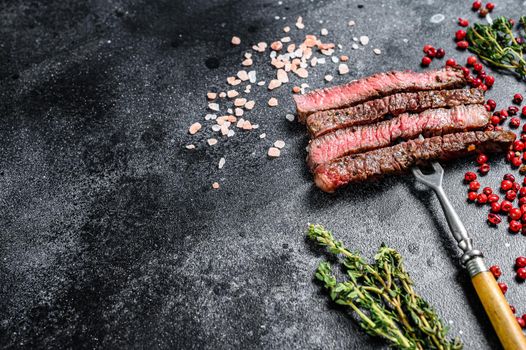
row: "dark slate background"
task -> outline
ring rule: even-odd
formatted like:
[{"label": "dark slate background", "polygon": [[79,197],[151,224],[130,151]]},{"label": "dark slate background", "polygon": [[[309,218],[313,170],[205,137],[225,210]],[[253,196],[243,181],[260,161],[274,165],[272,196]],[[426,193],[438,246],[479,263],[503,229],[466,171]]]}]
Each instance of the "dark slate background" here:
[{"label": "dark slate background", "polygon": [[[324,224],[353,249],[372,256],[382,241],[402,252],[419,292],[432,303],[451,328],[451,335],[460,335],[468,349],[494,349],[500,347],[464,272],[460,269],[456,250],[435,197],[408,177],[390,178],[378,183],[354,185],[332,196],[315,189],[304,163],[307,138],[302,127],[284,120],[285,114],[294,110],[288,87],[273,91],[281,106],[271,109],[265,106],[269,93],[255,85],[251,94],[259,104],[249,118],[260,125],[259,131],[241,133],[210,148],[204,144],[210,129],[191,137],[186,133],[189,125],[205,116],[207,89],[226,90],[225,77],[238,71],[242,53],[260,39],[269,42],[283,36],[281,28],[302,15],[307,26],[304,32],[291,31],[294,38],[328,27],[330,39],[342,44],[350,57],[351,76],[334,78],[336,83],[390,69],[418,69],[423,44],[442,46],[460,61],[468,54],[454,51],[452,37],[458,15],[475,19],[467,1],[287,1],[279,1],[142,0],[43,1],[3,0],[0,9],[0,348],[241,348],[370,349],[384,346],[360,332],[348,314],[330,304],[313,279],[313,271],[323,255],[304,239],[307,222]],[[526,251],[526,238],[508,234],[504,225],[496,230],[485,225],[486,209],[466,205],[462,173],[475,168],[472,161],[462,160],[447,165],[444,187],[489,264],[500,263],[510,290],[507,296],[521,314],[526,312],[526,288],[513,280],[513,259]],[[524,92],[524,85],[511,76],[498,75],[497,84],[488,94],[505,107],[515,92]],[[500,157],[493,157],[491,174],[481,182],[495,187],[509,168]],[[514,15],[525,12],[521,1],[498,1],[495,14]],[[322,76],[337,69],[330,64],[311,71],[308,81],[312,87],[324,86]],[[284,139],[287,143],[280,159],[268,160],[265,152],[275,139]],[[372,42],[364,49],[350,51],[353,36],[368,35]],[[261,57],[256,59],[258,76],[268,80],[272,70]],[[232,48],[229,42],[233,33],[242,37],[242,46]],[[442,23],[431,24],[430,17],[440,12],[447,17]],[[221,156],[228,160],[222,171],[216,168]],[[183,148],[188,142],[198,145],[192,152]],[[346,24],[352,18],[358,23],[352,31]],[[213,181],[221,182],[221,190],[210,189]],[[384,52],[378,57],[371,52],[376,46]],[[268,139],[258,139],[263,131]]]}]

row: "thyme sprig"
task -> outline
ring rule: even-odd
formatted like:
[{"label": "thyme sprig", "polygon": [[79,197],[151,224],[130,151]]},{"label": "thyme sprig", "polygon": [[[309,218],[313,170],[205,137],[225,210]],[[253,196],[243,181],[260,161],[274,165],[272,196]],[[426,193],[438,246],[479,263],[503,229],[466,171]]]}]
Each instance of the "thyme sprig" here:
[{"label": "thyme sprig", "polygon": [[[526,77],[526,62],[523,54],[525,47],[523,40],[516,37],[519,33],[514,34],[513,29],[513,24],[505,17],[499,17],[490,24],[476,24],[472,27],[468,28],[466,37],[469,43],[469,50],[477,54],[483,60],[496,67],[506,69],[515,72],[522,79]],[[526,17],[522,16],[519,21],[525,29]]]},{"label": "thyme sprig", "polygon": [[328,248],[331,253],[344,258],[341,262],[349,280],[343,282],[338,282],[332,270],[330,263],[326,262],[320,263],[315,275],[329,292],[331,299],[338,304],[348,307],[359,317],[361,328],[370,335],[382,337],[394,348],[407,349],[436,349],[453,350],[462,349],[462,344],[458,338],[451,340],[447,339],[447,330],[436,313],[425,300],[416,293],[413,288],[413,283],[403,265],[401,255],[395,250],[382,245],[374,258],[374,264],[367,264],[360,255],[350,251],[328,231],[319,225],[309,225],[308,238],[320,245]]}]

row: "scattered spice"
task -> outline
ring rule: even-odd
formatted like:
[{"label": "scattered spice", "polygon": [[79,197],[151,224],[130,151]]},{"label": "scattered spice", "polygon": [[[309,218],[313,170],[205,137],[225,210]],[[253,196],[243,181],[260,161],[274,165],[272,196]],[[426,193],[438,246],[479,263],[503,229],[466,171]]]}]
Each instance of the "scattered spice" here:
[{"label": "scattered spice", "polygon": [[207,140],[207,142],[209,146],[213,146],[213,145],[217,144],[218,140],[214,138],[211,138]]},{"label": "scattered spice", "polygon": [[189,144],[185,146],[186,149],[191,150],[196,148],[195,145],[191,144]]},{"label": "scattered spice", "polygon": [[367,36],[360,36],[359,40],[362,45],[365,46],[369,43],[369,37]]},{"label": "scattered spice", "polygon": [[277,148],[273,147],[270,147],[268,151],[268,156],[272,158],[276,158],[280,156],[281,151]]},{"label": "scattered spice", "polygon": [[218,164],[218,168],[221,169],[224,167],[226,161],[224,157],[223,157],[221,158],[220,159],[220,160]]},{"label": "scattered spice", "polygon": [[231,44],[234,45],[239,45],[241,43],[241,39],[239,37],[235,36],[233,36],[231,40]]},{"label": "scattered spice", "polygon": [[282,140],[278,140],[274,142],[274,147],[279,148],[277,149],[281,149],[285,146],[285,142]]},{"label": "scattered spice", "polygon": [[268,104],[270,107],[274,107],[278,105],[278,101],[277,99],[273,97],[274,98],[270,98],[268,102]]},{"label": "scattered spice", "polygon": [[220,187],[220,186],[218,182],[214,182],[212,185],[212,188],[215,189],[219,189]]},{"label": "scattered spice", "polygon": [[196,122],[191,125],[189,129],[189,133],[192,135],[196,134],[202,127],[202,125],[198,122]]},{"label": "scattered spice", "polygon": [[349,67],[347,66],[348,65],[343,63],[338,66],[338,68],[339,74],[342,75],[349,73]]}]

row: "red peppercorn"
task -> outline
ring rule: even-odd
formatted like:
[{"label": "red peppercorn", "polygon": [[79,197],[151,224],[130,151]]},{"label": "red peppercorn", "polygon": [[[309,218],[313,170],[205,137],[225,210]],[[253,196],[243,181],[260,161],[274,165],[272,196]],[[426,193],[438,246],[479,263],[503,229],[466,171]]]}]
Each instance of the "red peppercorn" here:
[{"label": "red peppercorn", "polygon": [[520,280],[522,281],[526,280],[526,268],[522,267],[524,268],[519,268],[516,273],[516,277]]},{"label": "red peppercorn", "polygon": [[488,159],[488,158],[485,154],[481,153],[477,156],[476,161],[479,165],[481,165],[485,163],[487,163]]},{"label": "red peppercorn", "polygon": [[516,93],[513,98],[513,102],[517,104],[521,104],[523,100],[523,96],[521,94],[517,93]]},{"label": "red peppercorn", "polygon": [[517,192],[513,190],[508,190],[506,193],[505,198],[510,201],[514,201],[515,200],[517,196]]},{"label": "red peppercorn", "polygon": [[500,186],[502,190],[507,191],[511,189],[513,185],[512,181],[508,180],[504,180],[501,182],[501,186]]},{"label": "red peppercorn", "polygon": [[488,99],[486,103],[493,109],[491,110],[495,110],[497,104],[496,103],[493,99]]},{"label": "red peppercorn", "polygon": [[436,54],[437,50],[434,47],[430,47],[427,51],[426,53],[428,57],[433,58],[437,55]]},{"label": "red peppercorn", "polygon": [[521,166],[522,165],[522,161],[520,157],[516,157],[511,160],[511,162],[512,166],[517,167]]},{"label": "red peppercorn", "polygon": [[481,165],[480,166],[478,170],[481,175],[486,175],[490,170],[490,165],[486,163]]},{"label": "red peppercorn", "polygon": [[522,256],[520,256],[516,258],[515,263],[516,268],[522,268],[526,267],[526,257]]},{"label": "red peppercorn", "polygon": [[487,220],[490,224],[495,225],[497,225],[501,223],[502,219],[498,215],[493,213],[489,213],[488,216]]},{"label": "red peppercorn", "polygon": [[[513,142],[513,148],[514,150],[519,152],[525,149],[525,145],[522,141],[518,140],[517,140]],[[512,119],[513,121],[513,118]]]},{"label": "red peppercorn", "polygon": [[516,308],[514,306],[510,305],[510,308],[513,314],[516,314]]},{"label": "red peppercorn", "polygon": [[489,11],[487,9],[483,8],[482,7],[479,11],[479,16],[483,18],[487,15]]},{"label": "red peppercorn", "polygon": [[526,195],[526,187],[521,187],[518,193],[519,197],[525,197]]},{"label": "red peppercorn", "polygon": [[488,90],[488,86],[484,84],[480,84],[478,87],[478,89],[483,90],[481,91],[486,91]]},{"label": "red peppercorn", "polygon": [[472,9],[476,11],[480,9],[482,5],[482,2],[478,0],[477,0],[472,3]]},{"label": "red peppercorn", "polygon": [[510,128],[518,128],[520,125],[520,119],[516,117],[515,117],[511,118],[511,119],[509,124]]},{"label": "red peppercorn", "polygon": [[473,191],[469,191],[467,196],[468,200],[468,201],[473,202],[477,199],[477,192]]},{"label": "red peppercorn", "polygon": [[526,106],[522,108],[521,113],[524,115],[526,115]]},{"label": "red peppercorn", "polygon": [[491,12],[494,9],[495,5],[494,3],[490,2],[489,1],[486,5],[486,9]]},{"label": "red peppercorn", "polygon": [[477,191],[479,190],[481,185],[480,184],[479,182],[475,180],[475,181],[470,182],[469,187],[470,191]]},{"label": "red peppercorn", "polygon": [[[488,199],[488,196],[486,194],[482,193],[481,193],[479,195],[478,193],[477,199],[477,203],[482,204],[483,204],[487,203]],[[520,216],[519,217],[520,219]]]},{"label": "red peppercorn", "polygon": [[476,88],[481,86],[482,82],[480,78],[475,78],[471,83],[472,87]]},{"label": "red peppercorn", "polygon": [[436,50],[436,54],[435,57],[439,59],[443,58],[444,57],[446,53],[444,49],[443,48],[439,48]]},{"label": "red peppercorn", "polygon": [[423,66],[428,66],[430,65],[432,60],[431,59],[430,57],[426,56],[425,55],[422,59],[421,64]]},{"label": "red peppercorn", "polygon": [[461,29],[460,29],[456,31],[455,36],[455,37],[457,41],[461,41],[461,40],[465,39],[467,33],[465,33],[467,32]]},{"label": "red peppercorn", "polygon": [[457,66],[457,63],[455,59],[451,58],[446,61],[446,66],[455,67]]},{"label": "red peppercorn", "polygon": [[495,265],[494,265],[490,267],[489,270],[493,275],[496,278],[494,279],[498,279],[502,274],[502,272],[499,266]]},{"label": "red peppercorn", "polygon": [[[496,202],[491,202],[491,211],[494,213],[499,213],[501,210],[501,205],[500,203],[495,201]],[[491,194],[488,198],[492,196]]]},{"label": "red peppercorn", "polygon": [[512,184],[516,180],[514,175],[510,173],[506,173],[503,177],[503,180],[507,180],[512,182]]},{"label": "red peppercorn", "polygon": [[521,186],[519,183],[515,182],[514,181],[512,188],[513,191],[518,192],[520,190]]},{"label": "red peppercorn", "polygon": [[521,318],[523,318],[526,322],[526,314],[523,314]]},{"label": "red peppercorn", "polygon": [[494,125],[498,125],[500,122],[500,117],[498,116],[493,115],[490,119],[491,124]]},{"label": "red peppercorn", "polygon": [[494,82],[495,82],[495,78],[493,76],[489,76],[489,75],[485,77],[485,84],[489,87],[493,86]]},{"label": "red peppercorn", "polygon": [[476,63],[473,65],[473,69],[477,72],[478,72],[482,71],[483,67],[481,63]]},{"label": "red peppercorn", "polygon": [[429,50],[429,49],[433,48],[435,48],[431,45],[428,44],[423,47],[423,51],[426,55],[427,53]]},{"label": "red peppercorn", "polygon": [[[461,69],[465,78],[469,77],[470,73],[469,69],[465,67],[461,66],[460,65],[460,69]],[[456,66],[456,61],[454,59],[450,59],[453,60],[455,63]],[[446,63],[447,65],[447,62]]]},{"label": "red peppercorn", "polygon": [[519,210],[520,208],[521,213],[524,213],[522,214],[526,213],[526,204],[521,204]]},{"label": "red peppercorn", "polygon": [[458,41],[457,43],[457,47],[458,49],[462,49],[463,50],[468,48],[469,47],[469,43],[467,41],[461,40],[463,41]]},{"label": "red peppercorn", "polygon": [[501,122],[502,121],[506,120],[509,115],[507,110],[503,109],[499,111],[499,114],[501,118]]},{"label": "red peppercorn", "polygon": [[[492,193],[488,195],[488,202],[492,203],[497,202],[498,202],[499,198],[498,194]],[[499,211],[500,209],[500,203],[499,205]]]},{"label": "red peppercorn", "polygon": [[482,191],[482,193],[483,193],[488,196],[492,194],[493,192],[491,188],[489,187],[484,187]]},{"label": "red peppercorn", "polygon": [[515,220],[511,220],[509,223],[509,231],[512,233],[517,233],[522,230],[522,225],[520,221]]},{"label": "red peppercorn", "polygon": [[509,106],[507,110],[509,115],[516,115],[518,113],[519,109],[517,106]]},{"label": "red peppercorn", "polygon": [[467,182],[469,182],[473,181],[477,179],[477,175],[473,172],[470,171],[466,172],[464,176],[464,180]]},{"label": "red peppercorn", "polygon": [[523,143],[526,143],[526,134],[522,133],[524,134],[521,134],[520,139]]},{"label": "red peppercorn", "polygon": [[462,18],[458,18],[458,24],[463,27],[467,27],[469,25],[469,21],[466,19]]},{"label": "red peppercorn", "polygon": [[516,319],[520,327],[524,329],[525,327],[526,329],[526,321],[520,317],[516,317]]},{"label": "red peppercorn", "polygon": [[522,214],[519,208],[513,208],[509,210],[508,216],[513,220],[519,220],[521,218]]},{"label": "red peppercorn", "polygon": [[509,210],[513,207],[512,203],[506,200],[503,200],[501,204],[501,211],[505,213],[509,212]]},{"label": "red peppercorn", "polygon": [[467,66],[471,66],[475,64],[476,62],[477,64],[477,58],[474,56],[469,56],[467,59],[466,64]]}]

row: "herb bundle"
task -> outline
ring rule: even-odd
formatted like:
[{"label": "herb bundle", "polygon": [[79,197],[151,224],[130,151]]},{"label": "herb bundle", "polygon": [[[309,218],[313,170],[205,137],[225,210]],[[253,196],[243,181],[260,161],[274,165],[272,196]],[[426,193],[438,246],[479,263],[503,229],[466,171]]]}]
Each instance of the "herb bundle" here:
[{"label": "herb bundle", "polygon": [[[523,55],[526,44],[520,33],[513,33],[513,22],[505,17],[500,17],[494,20],[492,24],[475,24],[467,30],[467,39],[469,43],[469,50],[477,54],[483,60],[496,67],[510,70],[519,75],[522,79],[526,77],[526,62]],[[522,16],[519,21],[523,29],[526,28],[526,17]]]},{"label": "herb bundle", "polygon": [[382,245],[375,257],[373,264],[368,264],[357,254],[350,252],[341,241],[336,241],[331,232],[318,225],[309,225],[308,237],[322,246],[326,246],[331,253],[345,257],[341,263],[349,279],[344,282],[338,282],[328,262],[321,262],[316,272],[316,278],[321,281],[329,292],[332,300],[338,304],[348,307],[359,317],[361,328],[371,335],[383,337],[392,347],[402,349],[462,349],[462,344],[458,338],[453,340],[447,339],[447,329],[433,309],[414,291],[412,282],[402,263],[402,257],[397,251]]}]

